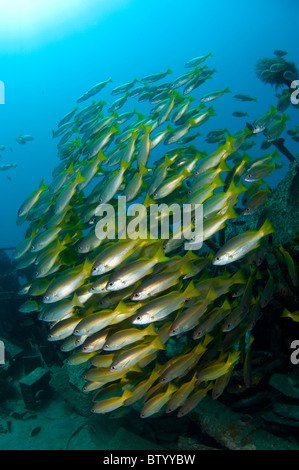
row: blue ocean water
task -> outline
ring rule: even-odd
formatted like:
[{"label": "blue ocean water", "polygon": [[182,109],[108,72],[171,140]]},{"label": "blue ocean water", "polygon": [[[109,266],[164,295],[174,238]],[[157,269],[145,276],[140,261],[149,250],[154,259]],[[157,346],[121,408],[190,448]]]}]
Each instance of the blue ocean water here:
[{"label": "blue ocean water", "polygon": [[[215,146],[204,143],[205,134],[210,130],[226,126],[232,134],[244,128],[246,119],[237,119],[230,114],[238,109],[249,113],[251,121],[268,111],[277,101],[274,88],[261,82],[254,73],[255,62],[261,57],[273,56],[274,49],[282,49],[288,52],[287,59],[299,63],[297,40],[299,4],[294,0],[256,0],[241,3],[236,0],[215,0],[212,4],[199,0],[126,0],[109,2],[97,1],[64,1],[62,6],[56,2],[14,1],[8,6],[1,2],[4,15],[0,16],[0,37],[1,79],[5,85],[5,104],[0,106],[0,143],[6,147],[0,160],[1,164],[16,162],[18,166],[6,172],[0,172],[0,214],[1,220],[0,247],[15,246],[24,236],[26,225],[16,226],[16,213],[24,198],[37,188],[42,178],[49,184],[53,168],[58,164],[56,142],[52,137],[52,129],[56,128],[59,120],[74,107],[77,98],[95,84],[110,77],[113,77],[113,87],[146,75],[163,71],[170,66],[176,77],[185,72],[184,63],[194,57],[212,52],[213,56],[208,59],[208,66],[218,69],[216,73],[194,92],[193,96],[199,97],[208,92],[229,87],[231,91],[213,102],[217,115],[201,128],[202,137],[196,141],[199,149],[214,150]],[[277,184],[288,168],[288,160],[282,156],[285,166],[268,179],[271,185]],[[241,103],[231,97],[239,92],[257,97],[258,102]],[[32,134],[35,140],[22,146],[14,140],[19,134]],[[289,128],[298,124],[297,110],[291,107],[286,111],[290,118]],[[289,151],[298,154],[298,144],[284,133]],[[106,87],[98,97],[112,103],[111,88]],[[258,144],[249,154],[258,156],[264,154]],[[133,106],[127,102],[122,111],[130,110]]]}]

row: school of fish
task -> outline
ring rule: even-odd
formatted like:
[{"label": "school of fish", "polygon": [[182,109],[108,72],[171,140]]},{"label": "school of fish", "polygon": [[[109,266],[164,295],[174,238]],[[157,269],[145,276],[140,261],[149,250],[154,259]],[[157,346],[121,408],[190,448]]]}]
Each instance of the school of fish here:
[{"label": "school of fish", "polygon": [[[38,319],[49,324],[48,341],[58,341],[69,365],[86,364],[84,393],[94,392],[92,413],[107,413],[136,402],[142,403],[140,417],[146,418],[161,412],[175,412],[179,418],[189,413],[210,392],[215,400],[227,386],[235,367],[243,367],[253,339],[251,331],[274,294],[273,275],[264,280],[259,271],[266,249],[268,236],[274,231],[273,223],[266,217],[255,230],[246,230],[219,245],[219,235],[231,220],[237,220],[240,214],[249,216],[264,207],[270,190],[263,179],[274,171],[279,156],[276,151],[254,159],[246,153],[257,133],[265,132],[269,142],[277,138],[285,127],[286,117],[273,108],[254,122],[252,132],[246,127],[234,136],[224,129],[208,132],[207,141],[219,145],[212,153],[198,150],[193,141],[199,136],[198,128],[216,114],[210,102],[231,91],[227,88],[214,91],[195,100],[190,93],[211,77],[216,70],[204,65],[210,54],[189,60],[185,65],[187,71],[170,82],[171,70],[136,79],[112,89],[111,96],[121,95],[109,104],[100,99],[79,106],[112,83],[111,78],[97,84],[78,98],[77,104],[59,123],[52,138],[60,138],[57,146],[60,163],[53,171],[49,185],[44,182],[21,204],[16,224],[29,223],[25,237],[13,253],[19,271],[33,274],[18,294],[29,296],[19,310],[25,313],[37,312]],[[199,250],[185,250],[183,233],[188,228],[190,241],[196,221],[193,211],[189,227],[174,229],[168,238],[150,237],[148,221],[151,205],[160,204],[203,204],[203,247]],[[118,206],[119,196],[126,196],[128,220],[120,228]],[[149,117],[136,110],[136,101],[149,103],[152,107]],[[292,261],[282,249],[279,254],[286,257],[294,283],[299,283]],[[146,229],[142,238],[128,236],[129,230],[142,225]],[[166,215],[164,205],[155,217],[161,225]],[[135,217],[134,206],[138,201],[146,210]],[[115,218],[105,212],[108,204],[115,210]],[[121,107],[131,103],[132,110],[121,113]],[[236,95],[240,101],[254,100],[245,95]]]}]

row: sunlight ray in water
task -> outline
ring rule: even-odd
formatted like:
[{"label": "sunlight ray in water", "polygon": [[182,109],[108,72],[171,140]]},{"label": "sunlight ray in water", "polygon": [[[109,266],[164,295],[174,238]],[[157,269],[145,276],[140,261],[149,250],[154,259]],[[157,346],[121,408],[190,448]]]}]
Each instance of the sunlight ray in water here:
[{"label": "sunlight ray in water", "polygon": [[5,38],[6,46],[12,47],[21,41],[25,41],[34,47],[34,42],[38,38],[39,44],[51,41],[51,39],[63,36],[83,28],[92,24],[96,24],[106,15],[118,9],[127,4],[131,0],[115,0],[111,3],[104,0],[87,0],[83,2],[80,0],[12,0],[8,2],[5,0],[0,0],[0,38]]}]

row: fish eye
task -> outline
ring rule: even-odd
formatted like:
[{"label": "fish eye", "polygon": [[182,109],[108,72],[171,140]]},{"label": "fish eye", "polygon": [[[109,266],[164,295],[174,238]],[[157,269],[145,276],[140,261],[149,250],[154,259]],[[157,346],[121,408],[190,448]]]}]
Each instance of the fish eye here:
[{"label": "fish eye", "polygon": [[219,257],[215,257],[217,258],[215,259],[219,261],[221,259]]},{"label": "fish eye", "polygon": [[139,316],[137,316],[136,319],[136,320],[140,321],[138,320],[141,320],[141,317]]},{"label": "fish eye", "polygon": [[139,297],[141,295],[139,293],[135,293],[134,296],[135,297]]},{"label": "fish eye", "polygon": [[48,338],[52,338],[53,336],[54,335],[50,334],[49,333]]},{"label": "fish eye", "polygon": [[155,198],[157,195],[156,191],[153,195]]},{"label": "fish eye", "polygon": [[111,282],[110,281],[109,286],[113,286],[113,282]]},{"label": "fish eye", "polygon": [[92,272],[95,272],[96,270],[96,268],[94,266],[92,269]]},{"label": "fish eye", "polygon": [[100,199],[97,201],[101,203],[102,202],[102,198],[98,198]]},{"label": "fish eye", "polygon": [[74,333],[78,333],[79,331],[79,329],[75,329],[74,332]]},{"label": "fish eye", "polygon": [[248,208],[247,207],[245,211],[247,212],[251,209]]},{"label": "fish eye", "polygon": [[177,329],[173,329],[169,332],[172,334],[176,333]]},{"label": "fish eye", "polygon": [[115,370],[115,366],[110,366],[111,371],[112,370]]},{"label": "fish eye", "polygon": [[45,295],[44,298],[44,300],[48,300],[49,298],[50,297]]}]

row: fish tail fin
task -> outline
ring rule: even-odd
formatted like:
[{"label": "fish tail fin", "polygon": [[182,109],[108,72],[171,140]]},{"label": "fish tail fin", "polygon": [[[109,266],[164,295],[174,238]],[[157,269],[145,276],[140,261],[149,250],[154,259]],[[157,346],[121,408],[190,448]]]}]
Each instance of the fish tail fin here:
[{"label": "fish tail fin", "polygon": [[121,162],[121,166],[120,164],[121,169],[126,170],[130,167],[130,162],[128,162],[124,160],[122,160]]},{"label": "fish tail fin", "polygon": [[184,292],[183,291],[184,297],[188,298],[197,297],[201,294],[199,292],[195,287],[193,281],[191,281],[188,285]]},{"label": "fish tail fin", "polygon": [[193,347],[192,354],[197,355],[201,354],[206,351],[206,346],[202,343],[204,342],[202,342],[198,343],[194,348]]},{"label": "fish tail fin", "polygon": [[193,269],[192,264],[190,261],[187,261],[183,266],[178,269],[180,270],[178,270],[181,275],[186,276],[187,274],[191,274],[193,273]]},{"label": "fish tail fin", "polygon": [[46,189],[47,189],[48,186],[44,184],[44,179],[42,179],[40,185],[39,189],[42,191]]},{"label": "fish tail fin", "polygon": [[123,394],[122,397],[122,399],[126,400],[127,399],[132,398],[134,395],[132,391],[128,389],[126,389]]},{"label": "fish tail fin", "polygon": [[237,218],[238,216],[238,215],[235,210],[233,206],[231,205],[229,205],[227,210],[225,216],[226,214],[227,219]]},{"label": "fish tail fin", "polygon": [[280,156],[277,151],[276,149],[272,154],[272,156],[271,154],[272,158],[280,158]]},{"label": "fish tail fin", "polygon": [[246,162],[247,163],[251,161],[252,160],[250,156],[248,154],[244,153],[243,158],[242,160]]},{"label": "fish tail fin", "polygon": [[244,274],[243,270],[239,270],[231,277],[232,281],[236,284],[246,284],[247,280]]},{"label": "fish tail fin", "polygon": [[281,316],[282,317],[291,317],[291,312],[289,312],[285,307]]},{"label": "fish tail fin", "polygon": [[101,150],[100,150],[97,156],[97,158],[98,162],[102,162],[106,160],[107,158]]},{"label": "fish tail fin", "polygon": [[78,297],[76,293],[75,293],[72,300],[74,304],[76,307],[80,307],[83,308],[84,306],[85,305],[80,302]]},{"label": "fish tail fin", "polygon": [[191,174],[188,170],[187,168],[183,168],[183,169],[181,173],[182,176],[187,177],[191,176]]},{"label": "fish tail fin", "polygon": [[69,235],[71,234],[66,234],[64,238],[61,240],[61,244],[64,246],[72,242],[73,241],[71,236]]},{"label": "fish tail fin", "polygon": [[247,191],[248,188],[245,186],[243,182],[241,182],[237,187],[235,180],[233,179],[228,189],[228,191],[232,193],[234,195],[238,195],[246,191]]},{"label": "fish tail fin", "polygon": [[78,185],[79,184],[85,181],[86,179],[86,178],[82,176],[80,170],[79,170],[76,176],[75,181]]},{"label": "fish tail fin", "polygon": [[183,260],[187,262],[193,261],[197,261],[199,258],[192,250],[188,250],[186,254],[184,255]]},{"label": "fish tail fin", "polygon": [[217,116],[217,115],[213,107],[214,106],[210,106],[207,111],[208,111],[209,116]]},{"label": "fish tail fin", "polygon": [[215,188],[218,187],[223,186],[224,184],[224,183],[222,179],[219,174],[214,178],[213,184]]},{"label": "fish tail fin", "polygon": [[266,219],[266,220],[262,226],[259,231],[265,236],[270,234],[274,232],[275,232],[274,226],[273,226],[272,222],[268,219]]},{"label": "fish tail fin", "polygon": [[153,323],[152,323],[147,327],[146,327],[144,331],[145,331],[147,335],[152,336],[156,336],[157,334],[156,329],[155,331],[155,327]]},{"label": "fish tail fin", "polygon": [[211,335],[207,334],[204,337],[202,345],[206,348],[209,343],[213,340],[213,337]]},{"label": "fish tail fin", "polygon": [[172,382],[169,382],[169,384],[167,388],[167,394],[172,394],[176,392],[178,388],[179,387],[175,386]]},{"label": "fish tail fin", "polygon": [[165,161],[164,161],[167,167],[170,167],[172,165],[172,161],[166,156],[165,157]]},{"label": "fish tail fin", "polygon": [[154,200],[150,197],[148,193],[147,193],[144,201],[143,204],[146,208],[153,204],[156,204]]},{"label": "fish tail fin", "polygon": [[156,260],[160,263],[164,262],[169,261],[169,258],[165,256],[165,254],[162,246],[160,246],[156,252],[154,256]]},{"label": "fish tail fin", "polygon": [[140,162],[139,165],[139,172],[141,176],[142,176],[148,173],[150,170],[147,168]]},{"label": "fish tail fin", "polygon": [[231,353],[230,351],[228,358],[228,362],[232,364],[236,363],[239,359],[241,352],[239,351],[232,351]]},{"label": "fish tail fin", "polygon": [[160,338],[161,337],[157,337],[152,343],[153,349],[165,350],[165,346],[162,342]]},{"label": "fish tail fin", "polygon": [[221,310],[228,311],[232,310],[231,309],[231,306],[227,298],[226,298],[223,303],[221,307]]},{"label": "fish tail fin", "polygon": [[128,310],[128,308],[124,301],[121,300],[117,305],[115,309],[118,313],[126,313]]},{"label": "fish tail fin", "polygon": [[192,127],[196,127],[198,125],[194,118],[191,118],[189,122],[190,126]]},{"label": "fish tail fin", "polygon": [[131,140],[134,141],[137,139],[139,134],[138,131],[133,131],[131,135]]},{"label": "fish tail fin", "polygon": [[87,272],[89,276],[92,267],[94,263],[94,261],[92,261],[89,259],[87,257],[83,265],[83,270]]}]

